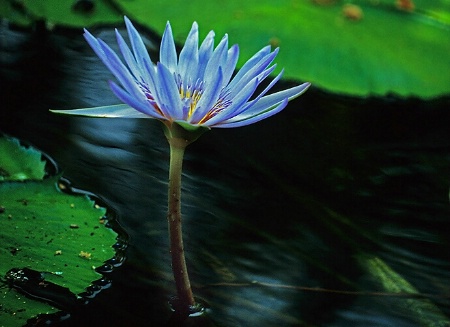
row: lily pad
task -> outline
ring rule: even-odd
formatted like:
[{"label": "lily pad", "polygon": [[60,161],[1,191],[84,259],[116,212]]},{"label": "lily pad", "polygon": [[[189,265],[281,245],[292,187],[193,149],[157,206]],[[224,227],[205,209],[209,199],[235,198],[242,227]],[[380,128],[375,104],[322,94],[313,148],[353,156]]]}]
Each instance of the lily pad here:
[{"label": "lily pad", "polygon": [[[83,303],[83,296],[76,295],[88,293],[87,289],[93,282],[103,277],[95,268],[103,266],[117,255],[113,247],[116,242],[117,234],[104,224],[108,222],[105,217],[106,209],[97,205],[93,200],[85,194],[76,195],[62,191],[70,189],[59,177],[55,176],[41,181],[0,182],[0,258],[0,274],[4,282],[0,299],[0,320],[4,326],[23,326],[29,318],[37,315],[57,312],[62,309],[67,310],[70,306]],[[18,161],[31,159],[25,167],[37,162],[33,156],[10,156]],[[32,152],[34,156],[38,151],[22,148],[16,151]],[[18,141],[12,144],[19,146]],[[39,160],[37,165],[42,168]],[[11,146],[11,151],[16,152]],[[49,294],[44,296],[42,292]]]},{"label": "lily pad", "polygon": [[102,23],[123,24],[122,13],[162,35],[166,21],[170,19],[177,41],[183,42],[193,21],[198,21],[203,38],[209,30],[214,30],[219,38],[229,32],[230,42],[241,44],[241,53],[238,67],[265,45],[280,46],[281,50],[276,60],[280,67],[286,68],[284,78],[302,81],[310,81],[315,86],[331,92],[359,96],[394,94],[398,96],[412,96],[431,98],[450,94],[450,74],[441,73],[450,71],[450,62],[447,58],[450,51],[450,14],[450,1],[404,1],[413,4],[400,6],[393,0],[372,1],[368,0],[354,1],[350,4],[346,2],[329,0],[299,1],[284,0],[280,1],[256,0],[233,2],[190,0],[188,7],[182,0],[174,0],[169,5],[163,1],[134,0],[91,1],[87,0],[62,1],[56,0],[38,1],[26,0],[19,2],[11,0],[0,6],[0,14],[18,24],[43,18],[49,24],[77,27],[86,27]]},{"label": "lily pad", "polygon": [[[414,1],[416,5],[414,11],[399,10],[395,5],[395,1],[356,1],[362,16],[358,19],[345,18],[343,1],[267,1],[255,0],[235,2],[191,0],[187,6],[184,1],[174,0],[168,5],[163,1],[154,1],[149,6],[147,0],[115,0],[131,18],[161,34],[169,19],[178,41],[183,42],[193,21],[198,21],[203,38],[212,28],[220,39],[227,32],[231,43],[239,43],[241,51],[239,65],[243,64],[251,55],[268,43],[282,48],[276,60],[280,67],[285,67],[285,78],[312,82],[316,86],[332,92],[362,96],[394,93],[400,96],[417,96],[428,98],[450,93],[450,74],[441,73],[450,71],[450,61],[447,56],[450,51],[450,26],[448,16],[450,5],[448,1],[433,2],[433,6],[426,2]],[[326,2],[331,5],[317,5]]]},{"label": "lily pad", "polygon": [[18,139],[7,137],[0,137],[0,181],[26,180],[29,179],[42,180],[45,175],[45,167],[46,163],[41,159],[42,155],[40,152],[30,147],[21,147]]}]

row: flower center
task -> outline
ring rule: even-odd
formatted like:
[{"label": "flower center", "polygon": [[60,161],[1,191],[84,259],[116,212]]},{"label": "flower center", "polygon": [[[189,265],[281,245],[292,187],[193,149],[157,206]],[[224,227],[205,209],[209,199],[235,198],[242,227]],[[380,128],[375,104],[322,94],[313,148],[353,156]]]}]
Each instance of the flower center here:
[{"label": "flower center", "polygon": [[195,110],[199,101],[203,94],[204,90],[203,91],[204,82],[198,79],[192,84],[190,80],[187,84],[184,84],[180,75],[178,73],[175,78],[180,95],[180,97],[183,103],[185,108],[187,108],[187,120],[191,117]]},{"label": "flower center", "polygon": [[[193,83],[190,82],[186,85],[184,84],[180,75],[174,75],[176,82],[180,95],[180,97],[183,102],[186,109],[186,120],[189,120],[191,118],[197,107],[197,105],[203,94],[205,85],[202,80],[198,79]],[[208,110],[206,114],[197,122],[191,122],[198,124],[203,124],[223,110],[232,104],[232,102],[229,98],[230,96],[230,92],[223,89],[218,99],[212,108]]]}]

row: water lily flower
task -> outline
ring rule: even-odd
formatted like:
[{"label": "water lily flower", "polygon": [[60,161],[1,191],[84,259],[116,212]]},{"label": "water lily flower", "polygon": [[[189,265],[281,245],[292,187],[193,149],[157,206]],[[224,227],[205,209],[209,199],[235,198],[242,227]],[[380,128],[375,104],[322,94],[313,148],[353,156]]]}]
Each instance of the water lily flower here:
[{"label": "water lily flower", "polygon": [[115,95],[127,105],[121,105],[72,110],[64,113],[77,115],[105,117],[154,118],[162,121],[170,126],[172,122],[176,122],[187,128],[197,126],[223,128],[239,127],[251,124],[276,114],[286,107],[288,101],[302,94],[309,86],[309,82],[282,91],[267,95],[267,93],[282,76],[283,70],[260,93],[255,95],[256,88],[276,69],[276,64],[271,65],[278,52],[278,48],[272,51],[270,46],[264,47],[248,60],[234,76],[240,49],[235,44],[228,49],[228,35],[224,36],[214,49],[214,32],[210,31],[199,47],[198,25],[194,22],[178,58],[170,24],[167,23],[160,46],[160,60],[155,65],[151,60],[142,39],[129,19],[124,17],[131,45],[131,49],[116,29],[116,36],[122,59],[103,41],[95,37],[86,30],[84,36],[91,47],[116,78],[120,85],[111,81],[110,86]]},{"label": "water lily flower", "polygon": [[258,87],[275,69],[276,65],[272,63],[278,52],[278,48],[272,51],[270,46],[264,47],[254,55],[235,73],[239,52],[237,44],[229,47],[227,34],[214,48],[214,32],[210,31],[199,47],[198,25],[194,22],[181,51],[178,57],[170,24],[167,23],[161,42],[159,63],[153,63],[137,31],[128,18],[124,17],[131,49],[116,29],[116,35],[120,56],[111,49],[104,41],[95,37],[86,30],[84,36],[91,47],[119,82],[110,81],[110,86],[113,92],[124,104],[72,110],[51,110],[57,113],[94,117],[151,118],[162,121],[170,147],[169,181],[168,188],[168,214],[170,245],[173,271],[177,292],[176,308],[183,312],[195,312],[199,309],[193,296],[187,271],[183,247],[181,227],[181,178],[183,157],[186,146],[197,139],[200,135],[211,128],[230,128],[248,125],[269,117],[283,110],[289,101],[305,92],[310,84],[306,83],[274,93],[268,94],[270,90],[281,78],[283,70],[259,93],[255,94]]}]

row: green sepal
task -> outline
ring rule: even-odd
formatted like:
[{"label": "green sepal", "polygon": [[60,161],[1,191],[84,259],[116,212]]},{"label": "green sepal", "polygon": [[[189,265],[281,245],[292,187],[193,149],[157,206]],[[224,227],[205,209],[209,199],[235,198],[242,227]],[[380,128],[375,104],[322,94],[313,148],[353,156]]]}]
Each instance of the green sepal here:
[{"label": "green sepal", "polygon": [[193,125],[188,123],[184,121],[173,121],[175,122],[162,121],[164,124],[164,132],[167,138],[170,142],[175,139],[184,141],[186,146],[199,138],[203,134],[211,128],[205,126],[199,125]]}]

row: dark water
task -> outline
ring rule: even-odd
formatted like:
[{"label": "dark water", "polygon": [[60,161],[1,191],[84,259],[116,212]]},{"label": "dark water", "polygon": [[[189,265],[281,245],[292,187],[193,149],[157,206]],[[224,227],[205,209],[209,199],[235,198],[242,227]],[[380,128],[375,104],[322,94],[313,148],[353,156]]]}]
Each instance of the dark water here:
[{"label": "dark water", "polygon": [[[450,165],[450,101],[448,97],[425,102],[414,99],[355,99],[330,95],[313,88],[277,116],[249,127],[210,131],[188,147],[184,165],[183,191],[184,233],[188,264],[195,295],[210,304],[207,315],[184,322],[185,326],[447,326],[450,319],[449,189]],[[158,121],[142,120],[72,118],[50,114],[48,108],[69,109],[117,103],[105,82],[110,76],[85,44],[79,31],[61,30],[48,31],[40,25],[33,31],[21,31],[3,24],[0,30],[0,84],[1,93],[0,131],[30,142],[53,157],[74,186],[97,194],[117,212],[121,224],[131,237],[126,263],[112,274],[113,287],[103,293],[86,309],[76,313],[63,326],[146,326],[182,325],[172,315],[166,301],[175,292],[171,274],[165,215],[168,166],[168,146]],[[392,294],[400,284],[421,294],[414,296]],[[112,34],[104,33],[103,38],[112,38]]]}]

